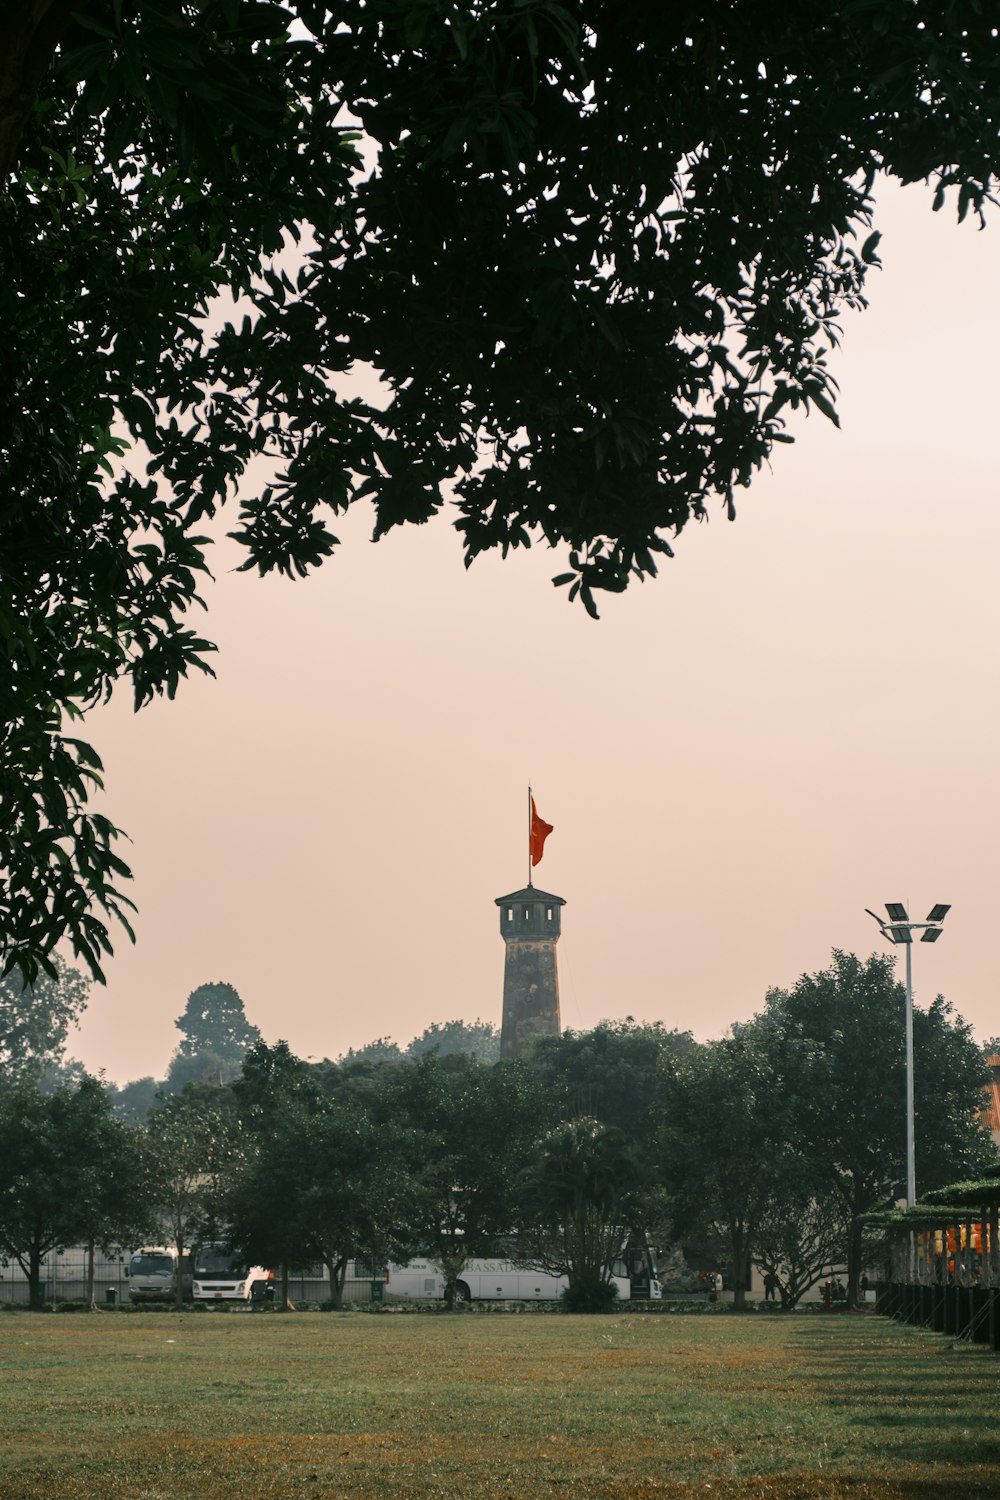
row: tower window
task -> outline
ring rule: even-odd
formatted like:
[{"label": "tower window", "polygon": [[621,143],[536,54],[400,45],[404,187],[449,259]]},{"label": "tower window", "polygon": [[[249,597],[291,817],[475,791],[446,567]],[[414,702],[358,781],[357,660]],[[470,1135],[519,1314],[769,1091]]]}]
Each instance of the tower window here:
[{"label": "tower window", "polygon": [[550,923],[553,919],[553,907],[546,907],[546,920]]},{"label": "tower window", "polygon": [[530,908],[524,906],[523,911],[523,919],[526,923],[530,921]]},{"label": "tower window", "polygon": [[508,922],[513,921],[514,913],[512,907],[508,907],[506,911],[506,918]]}]

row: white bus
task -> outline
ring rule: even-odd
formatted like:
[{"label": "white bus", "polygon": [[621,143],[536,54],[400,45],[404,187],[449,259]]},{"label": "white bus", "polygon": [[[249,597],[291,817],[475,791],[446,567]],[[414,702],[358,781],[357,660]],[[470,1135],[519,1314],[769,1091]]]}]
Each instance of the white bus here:
[{"label": "white bus", "polygon": [[224,1244],[215,1243],[197,1247],[193,1257],[193,1271],[192,1292],[194,1302],[207,1302],[225,1300],[250,1301],[262,1296],[267,1284],[274,1281],[274,1271],[246,1264],[234,1251]]},{"label": "white bus", "polygon": [[192,1291],[192,1267],[190,1255],[186,1252],[179,1258],[175,1247],[163,1246],[142,1247],[134,1252],[124,1273],[128,1281],[128,1294],[130,1302],[156,1301],[174,1301],[176,1296],[178,1268],[180,1273],[182,1296],[189,1299]]},{"label": "white bus", "polygon": [[[568,1285],[567,1278],[498,1258],[474,1258],[467,1262],[456,1284],[456,1301],[483,1300],[512,1300],[533,1301],[559,1298]],[[413,1259],[405,1265],[390,1264],[386,1271],[385,1293],[390,1299],[443,1299],[445,1291],[445,1281],[440,1271],[428,1258]],[[629,1300],[630,1284],[624,1264],[616,1261],[611,1279],[618,1289],[618,1300]]]}]

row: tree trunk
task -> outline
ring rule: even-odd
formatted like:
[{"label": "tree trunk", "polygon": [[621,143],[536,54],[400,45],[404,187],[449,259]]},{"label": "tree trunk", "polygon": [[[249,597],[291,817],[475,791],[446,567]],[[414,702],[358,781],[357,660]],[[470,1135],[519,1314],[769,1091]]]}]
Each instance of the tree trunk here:
[{"label": "tree trunk", "polygon": [[452,1312],[455,1308],[457,1284],[465,1267],[468,1257],[466,1253],[452,1250],[440,1254],[432,1259],[432,1263],[441,1273],[444,1283],[444,1298],[446,1309]]},{"label": "tree trunk", "polygon": [[98,1311],[95,1296],[95,1243],[93,1237],[88,1240],[86,1260],[87,1269],[86,1284],[86,1300],[90,1311]]},{"label": "tree trunk", "polygon": [[847,1252],[847,1273],[848,1277],[847,1294],[847,1305],[849,1309],[856,1310],[858,1306],[859,1287],[862,1268],[861,1262],[863,1233],[859,1217],[856,1213],[852,1213],[848,1229]]},{"label": "tree trunk", "polygon": [[33,1310],[41,1310],[44,1304],[42,1295],[41,1276],[41,1253],[37,1246],[32,1246],[29,1252],[28,1265],[26,1269],[28,1282],[29,1308]]},{"label": "tree trunk", "polygon": [[33,3],[10,6],[0,29],[0,180],[9,176],[23,126],[32,108],[38,91],[52,63],[57,46],[74,12],[86,8],[90,0],[33,0]]},{"label": "tree trunk", "polygon": [[184,1255],[183,1234],[175,1228],[175,1248],[177,1259],[175,1274],[175,1291],[174,1298],[175,1308],[179,1311],[183,1310],[184,1299],[183,1290],[183,1265]]},{"label": "tree trunk", "polygon": [[347,1261],[346,1257],[339,1256],[323,1259],[329,1273],[331,1294],[330,1300],[335,1310],[341,1310],[343,1298],[343,1288],[346,1275]]},{"label": "tree trunk", "polygon": [[282,1262],[280,1269],[281,1276],[280,1293],[280,1304],[278,1310],[282,1312],[291,1312],[295,1311],[294,1305],[291,1301],[289,1292],[290,1269],[287,1262]]},{"label": "tree trunk", "polygon": [[746,1311],[746,1287],[749,1269],[749,1235],[742,1221],[732,1226],[730,1237],[732,1256],[732,1271],[734,1282],[734,1310],[739,1311]]}]

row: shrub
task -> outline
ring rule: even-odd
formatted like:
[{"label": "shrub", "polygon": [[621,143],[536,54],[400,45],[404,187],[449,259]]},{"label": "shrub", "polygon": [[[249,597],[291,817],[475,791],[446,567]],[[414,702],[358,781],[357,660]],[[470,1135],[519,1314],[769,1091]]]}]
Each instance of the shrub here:
[{"label": "shrub", "polygon": [[597,1278],[571,1283],[563,1292],[560,1299],[565,1311],[571,1313],[607,1313],[611,1311],[618,1297],[618,1290],[616,1284]]}]

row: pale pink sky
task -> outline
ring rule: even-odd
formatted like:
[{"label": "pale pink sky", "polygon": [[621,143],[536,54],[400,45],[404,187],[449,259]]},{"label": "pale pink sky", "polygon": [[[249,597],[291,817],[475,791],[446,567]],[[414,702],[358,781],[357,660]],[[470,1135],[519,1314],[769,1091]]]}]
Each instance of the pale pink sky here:
[{"label": "pale pink sky", "polygon": [[921,917],[937,900],[954,903],[941,941],[914,952],[917,1003],[943,992],[983,1037],[999,1033],[993,903],[996,898],[1000,510],[997,479],[1000,222],[985,233],[930,211],[929,192],[885,189],[878,218],[885,271],[871,276],[869,312],[849,319],[833,368],[841,383],[841,433],[816,414],[738,501],[739,518],[690,528],[657,580],[606,601],[598,624],[549,585],[563,558],[546,550],[462,566],[458,537],[445,520],[368,544],[369,518],[359,513],[336,528],[345,545],[312,579],[293,583],[228,572],[233,558],[219,549],[205,632],[219,643],[218,681],[191,681],[174,701],[132,715],[126,698],[91,717],[89,731],[107,766],[109,814],[132,835],[138,944],[121,941],[70,1050],[117,1081],[166,1070],[187,993],[209,979],[233,982],[265,1037],[318,1059],[387,1034],[404,1043],[435,1020],[500,1019],[503,953],[494,898],[525,883],[525,787],[530,776],[542,816],[556,826],[535,883],[566,898],[559,955],[563,1025],[580,1029],[627,1014],[713,1037],[761,1007],[766,990],[826,965],[834,946],[865,954],[883,945],[864,908],[902,899]]}]

